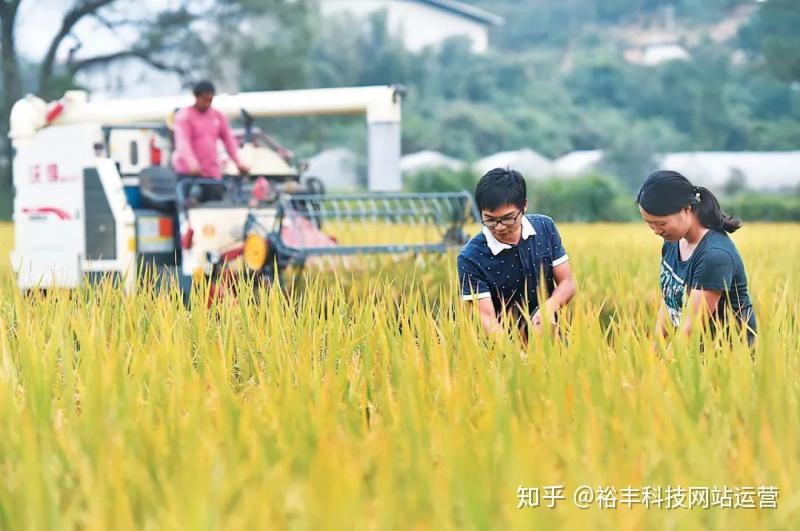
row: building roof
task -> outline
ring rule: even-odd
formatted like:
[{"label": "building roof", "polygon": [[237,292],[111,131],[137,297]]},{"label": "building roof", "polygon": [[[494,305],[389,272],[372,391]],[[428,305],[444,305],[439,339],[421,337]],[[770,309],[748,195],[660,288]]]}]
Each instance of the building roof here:
[{"label": "building roof", "polygon": [[442,167],[457,171],[462,169],[466,166],[462,161],[445,155],[437,151],[426,150],[411,154],[406,155],[401,158],[400,166],[403,173],[414,173],[430,169]]},{"label": "building roof", "polygon": [[661,44],[657,45],[650,45],[646,46],[642,49],[636,49],[628,50],[625,54],[625,59],[629,62],[646,66],[656,66],[663,63],[676,60],[680,60],[687,61],[691,60],[691,56],[687,50],[681,46],[676,44]]},{"label": "building roof", "polygon": [[564,176],[575,176],[590,172],[596,169],[603,159],[603,152],[600,150],[580,150],[571,152],[553,161],[553,167],[555,175]]},{"label": "building roof", "polygon": [[547,158],[535,151],[530,149],[520,149],[520,150],[501,152],[494,154],[479,160],[474,164],[474,168],[479,172],[483,174],[495,168],[510,168],[521,172],[524,177],[532,179],[548,177],[552,171],[552,162]]},{"label": "building roof", "polygon": [[505,21],[501,16],[489,12],[480,8],[473,6],[454,0],[413,0],[420,3],[429,5],[488,25],[503,25]]},{"label": "building roof", "polygon": [[341,191],[357,189],[358,185],[357,156],[353,151],[345,148],[334,148],[323,151],[308,159],[308,167],[307,174],[320,178],[328,189]]},{"label": "building roof", "polygon": [[[663,153],[656,156],[652,170],[659,169],[674,170],[683,174],[696,185],[709,187],[716,190],[722,187],[733,177],[740,176],[749,188],[760,190],[778,190],[800,186],[800,151],[725,152],[707,151],[688,152]],[[580,176],[597,170],[603,159],[603,152],[599,150],[575,151],[561,157],[553,162],[553,174],[564,177]]]},{"label": "building roof", "polygon": [[747,185],[751,188],[765,190],[777,190],[797,186],[800,182],[800,151],[775,151],[771,152],[685,152],[665,154],[660,161],[660,166],[665,169],[671,169],[681,172],[691,181],[698,185],[713,187],[723,186],[730,178],[739,175],[744,178]]}]

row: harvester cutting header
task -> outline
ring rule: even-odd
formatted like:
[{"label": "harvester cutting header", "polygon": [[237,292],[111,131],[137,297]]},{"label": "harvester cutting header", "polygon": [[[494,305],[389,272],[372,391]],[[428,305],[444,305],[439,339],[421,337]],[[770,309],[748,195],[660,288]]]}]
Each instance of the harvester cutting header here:
[{"label": "harvester cutting header", "polygon": [[[222,180],[177,176],[169,166],[174,148],[172,125],[176,111],[191,104],[190,96],[90,101],[85,92],[71,91],[50,105],[31,94],[15,104],[10,116],[10,134],[16,154],[13,159],[15,248],[10,257],[21,289],[79,286],[85,279],[112,275],[132,290],[143,263],[174,271],[184,280],[204,274],[213,278],[239,269],[267,277],[292,264],[301,265],[313,257],[373,253],[440,252],[465,241],[464,225],[477,215],[469,193],[400,194],[400,129],[402,89],[395,86],[222,94],[214,98],[214,108],[226,116],[241,118],[245,127],[234,131],[238,169],[248,169],[243,177],[231,159],[222,162]],[[365,113],[368,127],[368,193],[326,195],[321,179],[303,174],[305,167],[286,149],[253,125],[254,118],[263,117]]]}]

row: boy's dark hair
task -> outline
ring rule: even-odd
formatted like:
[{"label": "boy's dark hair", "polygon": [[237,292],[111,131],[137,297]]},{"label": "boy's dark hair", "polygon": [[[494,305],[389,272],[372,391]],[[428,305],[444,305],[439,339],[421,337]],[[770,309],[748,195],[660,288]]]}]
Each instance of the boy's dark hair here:
[{"label": "boy's dark hair", "polygon": [[520,209],[524,208],[527,195],[526,182],[518,171],[511,169],[495,168],[486,173],[479,181],[476,187],[475,198],[479,210],[494,210],[504,205],[514,205]]},{"label": "boy's dark hair", "polygon": [[202,80],[194,84],[193,89],[193,93],[195,96],[199,96],[202,94],[209,94],[207,93],[215,94],[216,92],[214,85],[210,81],[206,80]]}]

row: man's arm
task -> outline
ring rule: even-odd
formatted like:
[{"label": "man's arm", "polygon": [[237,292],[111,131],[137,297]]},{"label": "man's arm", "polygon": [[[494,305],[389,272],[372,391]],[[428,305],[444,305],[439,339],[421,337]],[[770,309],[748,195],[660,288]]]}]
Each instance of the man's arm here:
[{"label": "man's arm", "polygon": [[462,299],[472,310],[472,304],[476,302],[482,326],[488,336],[504,330],[498,321],[496,312],[491,298],[489,285],[482,271],[474,261],[459,253],[457,260],[458,276]]},{"label": "man's arm", "polygon": [[176,114],[174,124],[174,134],[175,150],[179,159],[184,161],[188,164],[189,172],[193,175],[200,175],[200,167],[196,156],[193,151],[191,143],[191,128],[188,117],[185,112],[179,110]]},{"label": "man's arm", "polygon": [[537,310],[532,317],[532,322],[535,330],[541,332],[545,315],[549,323],[555,323],[555,315],[558,311],[569,303],[575,295],[577,290],[568,260],[558,265],[553,268],[554,279],[556,287],[550,297]]},{"label": "man's arm", "polygon": [[[501,323],[497,320],[497,315],[491,298],[483,298],[477,300],[478,309],[482,326],[487,335],[493,335],[502,332],[503,330]],[[465,301],[469,304],[473,301]]]},{"label": "man's arm", "polygon": [[238,145],[232,134],[229,123],[224,114],[220,113],[221,121],[221,125],[220,136],[223,141],[227,152],[236,165],[242,175],[246,173],[250,170],[240,161],[238,151]]},{"label": "man's arm", "polygon": [[565,306],[575,296],[576,288],[569,262],[569,258],[564,247],[557,227],[551,218],[545,217],[545,227],[549,229],[550,233],[549,245],[553,262],[553,274],[556,287],[550,296],[537,310],[532,317],[532,323],[535,331],[541,334],[543,321],[546,316],[551,325],[555,325],[555,313]]}]

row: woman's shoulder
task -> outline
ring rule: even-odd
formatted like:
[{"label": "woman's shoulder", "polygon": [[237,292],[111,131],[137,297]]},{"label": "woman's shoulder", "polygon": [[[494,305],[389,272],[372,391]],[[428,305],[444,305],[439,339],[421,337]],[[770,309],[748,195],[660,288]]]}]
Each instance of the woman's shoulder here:
[{"label": "woman's shoulder", "polygon": [[704,253],[716,253],[723,252],[737,255],[739,254],[734,242],[726,231],[711,229],[704,240],[704,244],[703,249]]},{"label": "woman's shoulder", "polygon": [[671,254],[677,256],[677,252],[679,247],[679,242],[671,242],[665,239],[662,245],[661,254],[662,254],[662,258],[666,257]]},{"label": "woman's shoulder", "polygon": [[742,262],[741,257],[733,241],[725,231],[713,230],[704,238],[703,245],[695,251],[695,262],[710,264],[716,267],[728,266],[731,265],[736,266]]}]

